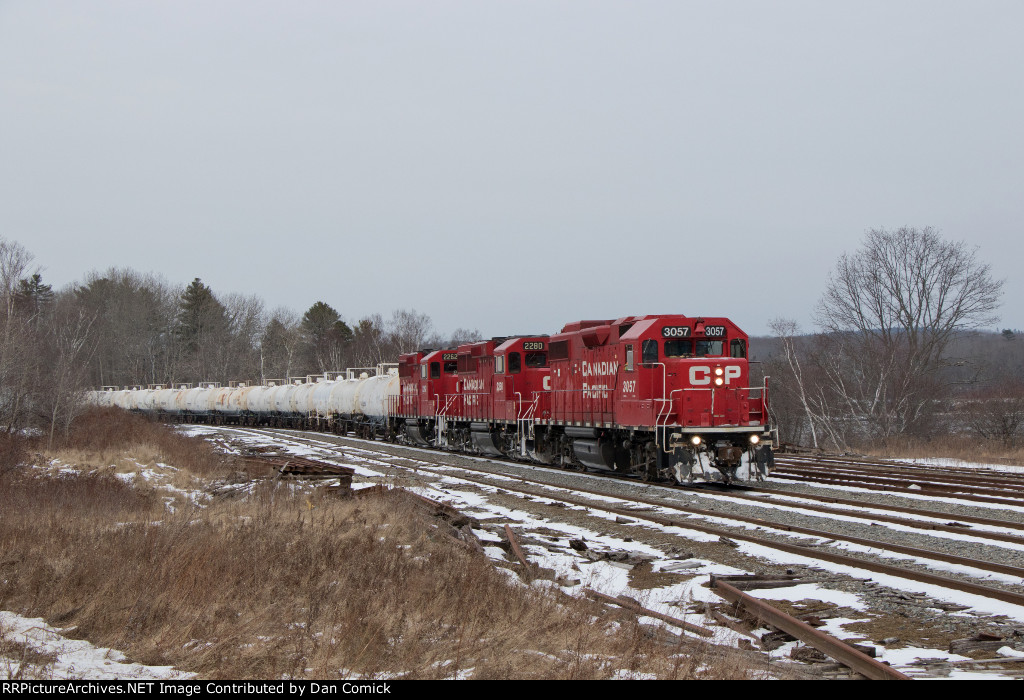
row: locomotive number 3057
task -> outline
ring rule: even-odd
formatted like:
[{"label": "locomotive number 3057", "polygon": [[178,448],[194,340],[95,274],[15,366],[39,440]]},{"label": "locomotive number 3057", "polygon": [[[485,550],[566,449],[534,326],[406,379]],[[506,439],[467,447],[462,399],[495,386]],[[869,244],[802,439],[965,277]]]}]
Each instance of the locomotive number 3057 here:
[{"label": "locomotive number 3057", "polygon": [[662,336],[665,338],[676,338],[689,337],[691,329],[689,326],[667,326],[662,328]]}]

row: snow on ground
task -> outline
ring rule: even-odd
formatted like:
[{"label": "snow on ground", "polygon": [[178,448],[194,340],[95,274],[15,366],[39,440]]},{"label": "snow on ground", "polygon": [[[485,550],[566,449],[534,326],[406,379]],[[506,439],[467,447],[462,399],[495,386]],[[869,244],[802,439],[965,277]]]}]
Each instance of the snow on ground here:
[{"label": "snow on ground", "polygon": [[[541,528],[559,533],[559,537],[530,534],[531,539],[547,540],[551,547],[529,544],[522,545],[530,561],[554,571],[556,580],[563,581],[562,590],[580,596],[584,587],[614,596],[625,595],[658,612],[704,626],[703,615],[684,612],[689,602],[721,602],[717,595],[703,585],[710,574],[722,575],[748,573],[735,568],[700,559],[678,560],[657,549],[565,523],[536,518],[527,512],[493,505],[478,491],[493,492],[498,489],[472,483],[473,491],[462,490],[468,482],[453,475],[442,477],[436,485],[409,489],[434,500],[442,500],[480,520],[506,523],[528,532]],[[940,600],[968,606],[971,610],[960,614],[1002,615],[1024,622],[1024,607],[932,585],[782,552],[762,545],[740,541],[739,550],[746,554],[781,565],[805,564],[839,574],[870,579],[894,589],[920,591]],[[628,567],[616,562],[590,560],[555,543],[566,538],[583,539],[590,549],[634,552],[655,558],[655,572],[679,567],[694,578],[669,586],[641,590],[630,585]],[[859,611],[867,607],[857,596],[810,583],[792,587],[748,591],[751,595],[770,600],[821,600]],[[912,648],[888,649],[883,645],[876,645],[878,659],[905,670],[921,670],[917,667],[905,668],[919,658],[954,660],[966,659],[939,649]],[[324,457],[324,450],[277,438],[268,438],[238,431],[237,437],[250,443],[285,448],[291,453]],[[642,511],[633,514],[640,525],[664,530],[694,541],[714,541],[718,537],[680,527],[666,527],[644,520]],[[474,530],[491,558],[501,562],[509,562],[504,550],[494,545],[498,539],[488,531]],[[843,626],[859,621],[855,618],[829,620],[825,629],[838,638],[857,636],[844,631]],[[739,635],[726,628],[711,626],[715,642],[735,647]],[[347,462],[353,458],[373,465],[372,450],[345,448]],[[997,678],[999,673],[953,670],[953,678]],[[978,575],[975,569],[928,561],[929,565],[948,571]],[[794,642],[771,652],[774,658],[786,658]],[[588,495],[593,501],[623,504],[621,499]],[[589,508],[590,516],[614,520],[616,516]],[[838,543],[848,549],[881,552],[854,544]],[[765,502],[758,505],[785,508],[784,504]],[[537,580],[534,585],[559,585],[551,581]],[[379,472],[367,468],[365,476],[382,476]],[[835,490],[858,490],[846,486],[834,486]],[[983,572],[986,576],[1003,579],[1002,575]],[[546,502],[546,498],[532,497],[533,502]],[[324,449],[338,447],[324,442]],[[213,431],[199,428],[195,434]],[[520,580],[510,572],[510,580]],[[922,495],[921,500],[936,500]],[[571,506],[566,510],[584,510]],[[716,518],[701,519],[715,522]]]},{"label": "snow on ground", "polygon": [[[938,502],[962,505],[962,500],[955,495],[945,496],[923,495],[905,491],[894,491],[893,494],[909,500],[917,500],[923,503],[933,503]],[[814,483],[815,488],[826,490],[832,490],[843,493],[858,493],[873,494],[886,493],[875,490],[857,487],[852,485]],[[1005,511],[1024,512],[1024,502],[1020,505],[1003,504],[972,501],[970,506],[995,511]],[[797,480],[790,480],[781,475],[771,477],[776,483],[793,484],[799,485],[805,483]],[[963,486],[963,495],[971,495],[970,486]]]},{"label": "snow on ground", "polygon": [[106,648],[96,647],[86,641],[70,639],[61,634],[68,631],[50,627],[42,618],[27,618],[10,612],[0,611],[0,639],[18,648],[18,653],[0,657],[0,677],[31,680],[66,679],[91,680],[122,679],[169,680],[185,680],[194,678],[196,674],[180,672],[169,666],[147,666],[129,662],[121,652]]},{"label": "snow on ground", "polygon": [[[466,491],[467,482],[454,475],[441,477],[437,484],[409,489],[434,500],[444,501],[484,522],[507,523],[530,534],[528,539],[543,542],[522,545],[530,561],[555,572],[555,581],[537,580],[533,585],[558,586],[572,595],[582,595],[585,587],[613,596],[625,595],[658,612],[707,627],[702,615],[684,612],[689,604],[702,601],[719,602],[719,597],[703,585],[710,574],[726,575],[747,573],[736,568],[701,559],[679,559],[650,546],[570,524],[539,518],[525,511],[490,504],[485,494],[498,489],[476,484]],[[40,620],[31,620],[9,613],[0,613],[0,629],[11,639],[31,645],[43,653],[57,654],[57,660],[44,668],[48,678],[188,678],[170,668],[125,664],[120,652],[95,648],[87,643],[67,639]],[[739,549],[745,554],[783,565],[808,564],[836,573],[871,579],[895,589],[921,591],[936,598],[965,605],[982,614],[1001,614],[1024,622],[1024,608],[956,591],[842,565],[797,556],[752,543],[739,542]],[[565,539],[583,539],[591,550],[625,551],[652,558],[654,572],[670,571],[692,577],[685,581],[657,588],[642,589],[631,586],[628,565],[611,561],[592,561],[564,546]],[[268,447],[326,461],[336,460],[337,445],[325,443],[322,449],[282,438],[256,435],[243,430],[194,426],[182,430],[184,434],[207,437],[225,432],[253,447]],[[858,596],[809,583],[791,587],[750,591],[751,595],[770,600],[819,600],[853,610],[863,610],[867,607]],[[890,649],[877,645],[878,658],[901,669],[921,658],[955,660],[966,659],[939,649],[908,648]],[[365,479],[385,476],[380,467],[394,467],[373,457],[374,451],[347,447],[344,463]],[[158,465],[157,469],[140,468],[136,475],[118,475],[127,479],[139,479],[157,487],[174,490],[167,477],[169,465]],[[718,537],[680,527],[667,528],[644,520],[643,511],[632,516],[644,527],[661,529],[694,541],[714,541]],[[487,530],[475,530],[490,558],[505,563],[509,561],[504,550],[497,546],[498,537]],[[740,635],[724,627],[707,626],[716,634],[713,641],[734,647]],[[852,636],[842,628],[858,618],[829,619],[824,630],[840,638]],[[951,678],[993,678],[999,675],[956,669]],[[0,672],[15,673],[13,659],[0,660]],[[771,652],[774,658],[787,657],[792,643]],[[917,460],[922,463],[968,465],[954,460]],[[590,516],[614,520],[616,516],[588,508]],[[590,496],[594,500],[622,505],[621,498]],[[975,465],[1007,471],[1024,469],[995,465]],[[201,506],[200,495],[186,492],[186,498]],[[758,503],[765,507],[787,508],[777,501]],[[972,571],[964,567],[942,565],[948,571]],[[509,570],[510,581],[521,581]],[[534,496],[532,502],[551,502]],[[835,490],[857,490],[837,485]],[[584,511],[579,506],[566,509]]]},{"label": "snow on ground", "polygon": [[972,462],[951,458],[915,458],[911,459],[888,460],[890,461],[910,463],[922,466],[951,467],[995,471],[1009,473],[1024,473],[1024,466]]}]

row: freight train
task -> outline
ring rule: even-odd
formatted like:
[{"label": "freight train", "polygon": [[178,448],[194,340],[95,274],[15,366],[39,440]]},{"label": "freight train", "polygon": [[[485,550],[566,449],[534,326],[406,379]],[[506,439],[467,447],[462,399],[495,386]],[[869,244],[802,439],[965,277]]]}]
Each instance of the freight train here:
[{"label": "freight train", "polygon": [[692,481],[695,472],[732,482],[742,464],[757,465],[748,472],[763,477],[771,463],[775,432],[769,423],[767,383],[751,387],[747,335],[728,319],[663,314],[569,323],[558,334],[501,337],[443,349],[425,349],[401,355],[395,364],[254,385],[244,383],[108,388],[93,393],[92,401],[184,422],[276,426],[323,430],[446,450],[525,460],[572,469],[634,474],[646,480]]}]

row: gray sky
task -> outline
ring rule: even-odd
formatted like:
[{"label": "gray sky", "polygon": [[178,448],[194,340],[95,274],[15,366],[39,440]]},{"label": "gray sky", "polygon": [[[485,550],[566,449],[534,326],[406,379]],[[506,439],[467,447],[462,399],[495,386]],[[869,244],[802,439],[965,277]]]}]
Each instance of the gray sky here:
[{"label": "gray sky", "polygon": [[403,307],[428,313],[442,332],[470,326],[484,333],[553,332],[570,320],[650,313],[728,316],[751,334],[764,333],[771,318],[794,317],[806,328],[838,254],[855,250],[867,228],[932,225],[950,239],[969,241],[1006,285],[1000,327],[1024,328],[1021,224],[1024,219],[1024,2],[798,2],[408,1],[336,2],[0,0],[0,235],[26,245],[55,287],[80,280],[88,270],[127,266],[185,284],[198,275],[218,293],[252,293],[300,312],[321,299],[349,319]]}]

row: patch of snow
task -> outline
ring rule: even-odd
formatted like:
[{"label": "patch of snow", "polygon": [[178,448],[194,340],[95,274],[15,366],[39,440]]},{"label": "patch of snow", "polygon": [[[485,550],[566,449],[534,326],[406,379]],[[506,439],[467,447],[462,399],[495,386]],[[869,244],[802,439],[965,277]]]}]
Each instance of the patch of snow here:
[{"label": "patch of snow", "polygon": [[87,641],[68,639],[61,634],[62,630],[50,626],[42,618],[27,618],[11,612],[0,611],[0,633],[9,641],[26,645],[38,653],[56,657],[54,661],[40,667],[28,664],[23,667],[20,660],[0,657],[0,673],[9,678],[19,677],[33,680],[64,679],[97,680],[106,679],[184,680],[194,678],[197,674],[181,672],[169,666],[148,666],[129,662],[121,652],[106,648],[96,647]]}]

